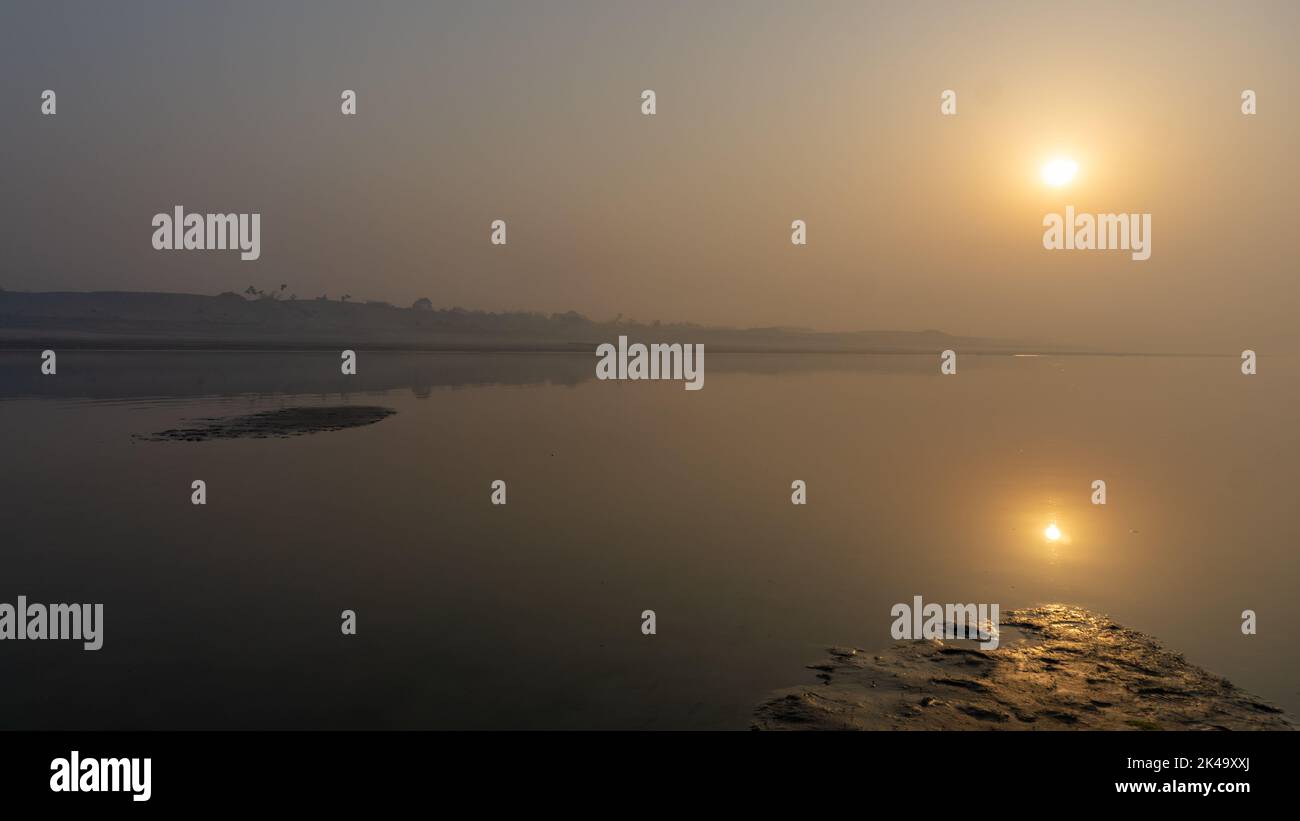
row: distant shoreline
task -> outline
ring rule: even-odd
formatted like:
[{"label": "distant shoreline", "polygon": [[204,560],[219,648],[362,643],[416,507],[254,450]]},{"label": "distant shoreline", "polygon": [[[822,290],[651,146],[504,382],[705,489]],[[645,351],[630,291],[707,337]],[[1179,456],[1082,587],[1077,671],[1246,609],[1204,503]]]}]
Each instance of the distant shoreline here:
[{"label": "distant shoreline", "polygon": [[[298,342],[275,344],[262,341],[210,343],[206,341],[162,340],[107,340],[101,341],[47,339],[46,341],[0,339],[0,352],[39,352],[46,349],[115,352],[312,353],[333,352],[346,348],[373,353],[520,354],[548,354],[595,355],[597,343],[575,343],[569,346],[551,345],[536,346],[475,344],[430,346],[426,345],[358,344],[339,342],[304,343]],[[961,349],[957,352],[964,356],[1010,357],[1028,358],[1071,357],[1140,358],[1237,358],[1236,354],[1195,352],[1124,352],[1077,350],[1047,351],[1030,353],[1019,349]],[[722,355],[934,356],[939,350],[901,349],[788,348],[744,348],[708,344],[708,353]]]},{"label": "distant shoreline", "polygon": [[437,308],[424,297],[407,308],[380,302],[285,298],[261,293],[252,299],[230,292],[214,296],[176,293],[107,291],[81,292],[26,292],[0,290],[0,350],[245,351],[324,351],[353,350],[405,352],[593,354],[599,345],[624,336],[639,343],[700,344],[713,354],[780,354],[937,355],[948,349],[967,356],[1235,357],[1237,352],[1149,352],[1095,350],[1085,346],[994,338],[957,336],[938,330],[902,331],[821,331],[792,327],[736,328],[677,322],[623,320],[596,321],[572,311],[548,314],[525,311],[491,312],[458,308]]}]

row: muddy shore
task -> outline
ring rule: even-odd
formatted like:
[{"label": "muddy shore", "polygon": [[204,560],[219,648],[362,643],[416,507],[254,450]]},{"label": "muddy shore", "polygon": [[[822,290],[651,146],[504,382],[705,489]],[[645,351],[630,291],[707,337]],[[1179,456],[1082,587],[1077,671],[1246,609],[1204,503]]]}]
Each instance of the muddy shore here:
[{"label": "muddy shore", "polygon": [[1281,709],[1240,689],[1227,680],[1191,664],[1149,636],[1122,626],[1105,616],[1076,607],[1054,604],[1006,612],[1001,618],[1002,640],[997,649],[980,650],[973,641],[899,641],[883,651],[868,652],[855,648],[832,648],[826,661],[811,665],[817,682],[776,692],[755,710],[754,729],[927,730],[972,729],[1001,730],[1292,730],[1297,725]]}]

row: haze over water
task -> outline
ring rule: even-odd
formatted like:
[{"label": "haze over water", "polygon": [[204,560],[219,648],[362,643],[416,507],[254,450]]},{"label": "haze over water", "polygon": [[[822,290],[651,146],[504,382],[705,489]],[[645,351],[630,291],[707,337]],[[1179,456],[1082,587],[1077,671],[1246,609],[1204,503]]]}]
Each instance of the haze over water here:
[{"label": "haze over water", "polygon": [[[7,433],[6,469],[0,477],[0,573],[8,590],[33,600],[105,603],[104,649],[90,654],[67,642],[7,642],[0,685],[5,727],[567,727],[746,728],[753,706],[772,689],[808,681],[826,646],[885,647],[893,602],[997,602],[1004,608],[1066,600],[1108,614],[1293,713],[1300,712],[1300,655],[1288,634],[1299,616],[1293,471],[1300,457],[1290,409],[1300,406],[1294,360],[1264,357],[1257,377],[1243,378],[1235,358],[963,357],[956,377],[940,377],[935,356],[709,355],[707,389],[688,393],[677,383],[596,383],[591,355],[364,354],[358,377],[341,378],[335,353],[60,353],[58,381],[40,377],[31,352],[0,353],[0,424]],[[286,439],[154,443],[133,438],[206,418],[298,405],[387,405],[398,414],[366,427]],[[339,635],[339,611],[358,611],[358,636]],[[208,506],[190,505],[190,481],[208,481]],[[641,636],[639,614],[656,609],[659,635]],[[1240,634],[1241,610],[1259,613],[1259,635]],[[508,505],[489,504],[491,480],[508,482]],[[808,482],[808,506],[790,505],[792,480]],[[1108,505],[1089,504],[1093,479],[1108,482]],[[1042,530],[1055,520],[1065,536],[1051,545]]]},{"label": "haze over water", "polygon": [[[1083,4],[733,0],[364,3],[285,1],[211,4],[54,2],[11,4],[0,13],[0,96],[11,108],[0,121],[0,169],[13,196],[0,200],[1,288],[32,291],[113,289],[214,294],[254,287],[309,299],[322,295],[486,310],[577,311],[591,317],[847,330],[939,329],[952,334],[1056,342],[1086,349],[1214,353],[1300,351],[1294,318],[1300,303],[1292,246],[1297,200],[1300,6],[1292,2],[1091,2]],[[234,254],[155,252],[150,219],[179,205],[195,212],[261,213],[262,254],[254,264]],[[1042,218],[1070,206],[1087,213],[1150,213],[1153,255],[1142,263],[1123,253],[1052,253],[1042,248]],[[1039,168],[1058,155],[1078,162],[1078,176],[1060,188],[1044,185]],[[508,221],[509,245],[489,244],[489,224]],[[41,90],[58,91],[58,114],[39,114]],[[790,225],[807,221],[808,245],[791,246]],[[358,93],[356,116],[339,113],[344,89]],[[658,93],[654,117],[639,111],[646,88]],[[1244,89],[1258,94],[1258,114],[1242,115]],[[955,116],[939,113],[944,90],[958,95]]]}]

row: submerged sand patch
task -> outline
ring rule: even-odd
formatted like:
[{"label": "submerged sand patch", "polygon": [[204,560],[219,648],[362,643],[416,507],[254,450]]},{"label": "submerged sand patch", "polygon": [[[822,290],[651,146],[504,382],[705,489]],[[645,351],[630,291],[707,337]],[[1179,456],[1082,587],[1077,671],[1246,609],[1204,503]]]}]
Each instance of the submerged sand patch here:
[{"label": "submerged sand patch", "polygon": [[376,423],[396,413],[394,409],[378,406],[308,406],[285,408],[232,417],[209,417],[196,420],[202,424],[192,427],[171,429],[136,437],[148,441],[204,441],[218,439],[251,438],[281,438],[353,428]]}]

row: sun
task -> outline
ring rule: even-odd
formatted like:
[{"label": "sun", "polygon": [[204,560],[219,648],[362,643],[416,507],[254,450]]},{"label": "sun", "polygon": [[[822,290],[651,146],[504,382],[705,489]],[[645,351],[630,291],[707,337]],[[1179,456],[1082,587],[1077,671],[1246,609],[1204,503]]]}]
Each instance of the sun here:
[{"label": "sun", "polygon": [[1044,537],[1050,541],[1058,541],[1061,537],[1062,533],[1056,523],[1052,522],[1044,531]]},{"label": "sun", "polygon": [[1073,160],[1067,157],[1056,157],[1045,163],[1041,170],[1042,179],[1046,183],[1054,187],[1062,186],[1072,181],[1078,170],[1078,164]]}]

